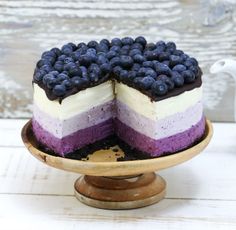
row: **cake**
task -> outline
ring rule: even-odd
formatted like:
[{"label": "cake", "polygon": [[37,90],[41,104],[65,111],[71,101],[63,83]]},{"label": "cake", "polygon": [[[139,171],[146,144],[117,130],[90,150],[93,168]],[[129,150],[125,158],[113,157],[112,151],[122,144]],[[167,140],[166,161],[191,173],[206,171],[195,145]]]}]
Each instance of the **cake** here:
[{"label": "cake", "polygon": [[60,48],[53,48],[43,53],[36,66],[33,79],[34,101],[32,124],[33,132],[37,140],[44,149],[62,157],[75,156],[79,158],[97,149],[104,148],[118,144],[125,152],[129,152],[141,158],[157,157],[178,152],[192,146],[200,140],[204,134],[205,128],[205,121],[202,102],[202,72],[196,59],[177,49],[174,42],[159,41],[155,43],[148,43],[144,37],[140,36],[134,39],[130,37],[116,38],[111,40],[103,39],[99,42],[91,41],[86,44],[82,42],[77,45],[69,43]]}]

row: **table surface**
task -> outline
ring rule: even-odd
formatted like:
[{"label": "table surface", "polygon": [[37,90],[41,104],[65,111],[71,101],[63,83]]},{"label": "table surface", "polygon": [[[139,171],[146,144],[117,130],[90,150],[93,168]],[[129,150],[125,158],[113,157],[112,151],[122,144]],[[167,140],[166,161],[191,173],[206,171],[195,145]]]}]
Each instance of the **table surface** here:
[{"label": "table surface", "polygon": [[43,164],[31,156],[21,141],[20,134],[21,129],[27,120],[2,120],[0,123],[0,220],[0,229],[52,229],[52,226],[56,229],[95,229],[132,229],[131,227],[138,229],[150,228],[165,229],[236,229],[236,175],[235,171],[236,159],[236,124],[224,123],[214,123],[214,136],[209,146],[199,155],[193,159],[180,165],[158,172],[167,182],[167,197],[159,203],[151,206],[134,210],[110,211],[89,207],[77,201],[73,194],[73,184],[79,175],[55,169]]}]

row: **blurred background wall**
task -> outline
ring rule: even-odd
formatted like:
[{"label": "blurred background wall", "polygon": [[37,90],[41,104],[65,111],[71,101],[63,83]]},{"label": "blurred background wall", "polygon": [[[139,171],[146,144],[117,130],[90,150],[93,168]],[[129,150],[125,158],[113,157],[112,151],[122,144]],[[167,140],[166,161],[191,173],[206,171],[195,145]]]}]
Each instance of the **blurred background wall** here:
[{"label": "blurred background wall", "polygon": [[39,58],[42,51],[51,47],[58,46],[70,41],[77,43],[81,41],[115,37],[144,35],[148,41],[156,41],[161,39],[176,42],[179,48],[196,57],[199,61],[204,73],[203,79],[204,89],[204,103],[206,116],[215,121],[234,121],[234,80],[230,75],[224,74],[211,75],[208,68],[217,60],[223,58],[236,58],[236,0],[146,0],[110,0],[84,0],[80,1],[72,0],[57,1],[43,0],[36,1],[30,0],[12,0],[6,1],[0,0],[0,118],[31,118],[32,88],[31,81],[35,63]]}]

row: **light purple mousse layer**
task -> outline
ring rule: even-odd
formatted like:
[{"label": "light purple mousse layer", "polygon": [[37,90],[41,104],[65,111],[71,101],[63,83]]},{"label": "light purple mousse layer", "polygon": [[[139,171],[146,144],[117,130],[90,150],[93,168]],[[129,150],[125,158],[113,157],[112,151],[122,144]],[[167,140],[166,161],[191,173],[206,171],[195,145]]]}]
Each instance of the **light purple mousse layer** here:
[{"label": "light purple mousse layer", "polygon": [[189,129],[177,134],[164,138],[155,140],[148,137],[136,131],[130,127],[123,123],[117,119],[115,121],[116,133],[120,139],[121,139],[130,146],[148,154],[153,157],[164,155],[164,154],[177,152],[190,146],[197,140],[203,136],[205,129],[205,117],[203,116],[200,121]]},{"label": "light purple mousse layer", "polygon": [[110,119],[88,128],[82,129],[72,134],[62,138],[62,139],[56,137],[52,134],[44,129],[42,127],[34,118],[32,121],[33,131],[37,139],[41,144],[46,145],[49,149],[62,156],[64,156],[68,153],[72,152],[89,144],[94,143],[94,142],[105,138],[113,134],[114,134],[114,128],[113,119]]},{"label": "light purple mousse layer", "polygon": [[114,114],[114,101],[109,101],[109,102],[96,106],[93,107],[92,106],[90,110],[80,113],[67,119],[61,120],[57,118],[54,118],[49,115],[41,110],[37,105],[34,105],[33,116],[34,118],[41,127],[45,130],[52,134],[56,137],[61,138],[70,135],[79,130],[94,126],[109,119],[113,118]]},{"label": "light purple mousse layer", "polygon": [[155,121],[144,116],[136,112],[132,109],[120,101],[118,99],[116,102],[117,109],[116,113],[116,117],[123,123],[127,125],[136,131],[140,133],[153,139],[159,139],[171,136],[184,131],[190,128],[192,124],[196,124],[202,117],[203,109],[202,102],[200,101],[195,104],[184,111],[171,115],[159,120]]}]

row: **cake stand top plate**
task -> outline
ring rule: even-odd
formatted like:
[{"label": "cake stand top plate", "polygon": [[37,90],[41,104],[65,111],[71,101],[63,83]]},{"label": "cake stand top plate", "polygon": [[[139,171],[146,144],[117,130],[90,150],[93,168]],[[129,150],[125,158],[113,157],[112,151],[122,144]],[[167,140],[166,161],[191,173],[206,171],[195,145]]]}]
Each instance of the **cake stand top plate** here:
[{"label": "cake stand top plate", "polygon": [[[142,160],[122,161],[116,161],[115,155],[125,154],[123,153],[116,154],[111,149],[109,153],[108,150],[104,151],[96,152],[87,160],[75,160],[51,155],[44,152],[37,148],[37,143],[34,136],[32,132],[32,124],[30,119],[25,125],[22,130],[22,139],[25,145],[31,154],[39,160],[46,164],[56,168],[78,173],[87,175],[100,176],[125,176],[151,172],[157,171],[163,169],[177,165],[186,161],[192,158],[201,152],[208,144],[213,134],[213,130],[211,122],[207,119],[206,125],[206,129],[204,137],[200,142],[192,147],[180,152],[166,156],[149,159]],[[103,157],[108,155],[109,159],[105,157]]]}]

